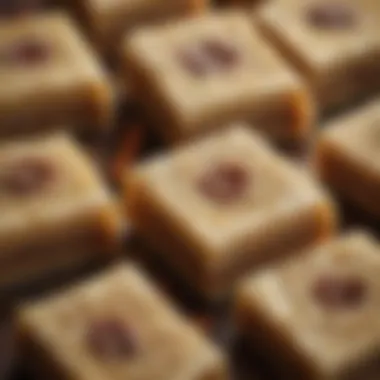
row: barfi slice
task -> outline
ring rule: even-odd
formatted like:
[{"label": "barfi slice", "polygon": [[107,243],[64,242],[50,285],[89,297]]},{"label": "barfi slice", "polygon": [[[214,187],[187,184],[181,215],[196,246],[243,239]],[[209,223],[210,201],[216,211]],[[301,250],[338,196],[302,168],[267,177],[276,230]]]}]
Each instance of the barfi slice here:
[{"label": "barfi slice", "polygon": [[118,236],[121,226],[113,197],[104,186],[99,174],[89,159],[69,136],[60,133],[31,140],[9,142],[0,146],[0,287],[22,286],[41,278],[49,277],[58,271],[75,268],[101,258],[107,258],[118,244]]},{"label": "barfi slice", "polygon": [[301,142],[308,136],[314,121],[314,107],[303,82],[266,43],[254,29],[248,16],[237,11],[227,11],[202,16],[185,21],[168,24],[138,31],[126,40],[124,50],[124,69],[126,78],[132,78],[132,87],[135,95],[146,108],[147,115],[151,116],[160,134],[170,142],[184,140],[192,136],[202,134],[219,127],[224,123],[240,121],[252,122],[263,133],[277,142]]},{"label": "barfi slice", "polygon": [[294,250],[319,241],[335,231],[335,212],[327,194],[301,170],[276,153],[247,127],[236,126],[145,162],[126,175],[125,184],[125,198],[127,213],[145,241],[196,290],[203,296],[216,299],[229,293],[237,279],[252,269],[275,258],[284,257]]},{"label": "barfi slice", "polygon": [[372,236],[362,231],[352,231],[340,237],[281,265],[270,268],[247,279],[240,286],[236,296],[235,312],[237,324],[241,332],[271,358],[282,372],[280,378],[307,380],[319,380],[332,379],[337,380],[378,379],[380,375],[380,328],[378,320],[380,309],[379,297],[380,285],[379,273],[380,269],[380,245]]},{"label": "barfi slice", "polygon": [[[127,34],[137,27],[152,23],[163,22],[175,17],[188,16],[203,12],[208,6],[209,0],[135,0],[131,1],[119,0],[104,1],[102,0],[70,0],[73,9],[89,33],[94,43],[103,52],[107,54],[119,50],[123,36]],[[68,1],[62,1],[66,6]]]},{"label": "barfi slice", "polygon": [[31,368],[43,378],[53,378],[78,380],[227,380],[227,370],[221,353],[185,318],[170,303],[155,287],[139,268],[128,264],[120,265],[81,284],[33,304],[22,306],[18,314],[17,323],[24,354]]},{"label": "barfi slice", "polygon": [[372,216],[380,219],[380,102],[378,99],[361,108],[338,118],[325,127],[317,146],[316,163],[320,177],[345,199]]},{"label": "barfi slice", "polygon": [[29,133],[42,130],[49,130],[56,126],[64,125],[70,129],[97,131],[110,129],[114,114],[114,99],[113,90],[102,67],[75,25],[66,14],[58,12],[49,12],[43,14],[1,22],[0,27],[0,136],[7,136],[12,134]]},{"label": "barfi slice", "polygon": [[340,107],[346,106],[359,99],[367,96],[380,89],[380,69],[378,63],[380,56],[379,31],[380,33],[378,3],[370,0],[279,0],[268,1],[254,17],[258,23],[263,33],[298,69],[308,81],[321,108],[321,113]]}]

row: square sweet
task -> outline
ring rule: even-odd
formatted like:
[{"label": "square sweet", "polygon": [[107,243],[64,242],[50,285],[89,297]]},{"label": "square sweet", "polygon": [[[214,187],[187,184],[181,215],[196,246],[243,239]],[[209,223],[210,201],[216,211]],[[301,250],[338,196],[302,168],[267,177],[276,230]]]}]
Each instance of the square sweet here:
[{"label": "square sweet", "polygon": [[21,307],[18,313],[17,324],[24,354],[34,372],[44,378],[54,378],[76,380],[213,380],[227,380],[227,367],[220,352],[183,316],[174,307],[157,289],[139,268],[131,265],[119,264],[120,265],[67,290],[32,304]]},{"label": "square sweet", "polygon": [[328,124],[324,129],[318,141],[315,161],[319,175],[326,183],[346,200],[351,202],[369,214],[380,219],[380,100],[378,99],[358,109],[336,119]]},{"label": "square sweet", "polygon": [[355,101],[367,96],[380,89],[380,69],[378,63],[380,58],[379,19],[378,5],[376,1],[366,0],[279,0],[268,1],[254,17],[264,34],[300,72],[307,80],[312,89],[321,109],[321,114],[339,107],[346,106]]},{"label": "square sweet", "polygon": [[169,142],[175,142],[219,128],[221,124],[239,121],[252,122],[257,128],[275,141],[286,142],[295,142],[302,141],[308,136],[313,124],[314,107],[303,82],[283,61],[279,55],[266,43],[254,29],[248,16],[237,11],[226,11],[206,15],[184,21],[153,27],[138,31],[126,40],[124,50],[124,70],[126,79],[131,78],[134,94],[145,107],[161,135]]},{"label": "square sweet", "polygon": [[53,276],[55,272],[74,269],[95,260],[107,259],[118,244],[118,237],[121,219],[118,215],[113,197],[105,187],[99,174],[88,157],[70,137],[62,133],[26,140],[3,143],[0,148],[0,287],[21,287],[41,278]]},{"label": "square sweet", "polygon": [[[209,0],[110,0],[106,1],[102,0],[70,0],[73,9],[88,32],[95,45],[103,52],[107,54],[111,54],[120,49],[122,39],[124,35],[132,31],[134,28],[153,23],[164,22],[176,17],[188,16],[203,12],[208,6]],[[67,6],[67,0],[61,2]]]},{"label": "square sweet", "polygon": [[124,195],[127,213],[138,232],[147,244],[152,246],[158,256],[205,299],[218,300],[225,297],[233,288],[237,280],[248,271],[256,268],[261,264],[289,255],[292,251],[317,242],[334,233],[336,225],[335,210],[328,196],[304,171],[273,151],[262,139],[254,134],[248,127],[235,126],[189,145],[161,155],[142,163],[126,175]]},{"label": "square sweet", "polygon": [[58,12],[49,12],[45,14],[17,18],[10,21],[3,21],[0,25],[0,136],[14,134],[35,132],[43,129],[48,130],[55,126],[64,125],[71,129],[96,131],[105,130],[111,126],[114,110],[113,90],[99,62],[74,24],[66,14]]},{"label": "square sweet", "polygon": [[379,297],[380,245],[372,236],[362,231],[352,231],[340,237],[283,264],[258,273],[244,281],[236,295],[235,316],[240,332],[274,360],[282,378],[296,379],[335,380],[378,379],[380,375],[379,363],[380,357],[380,330],[378,319],[380,308]]}]

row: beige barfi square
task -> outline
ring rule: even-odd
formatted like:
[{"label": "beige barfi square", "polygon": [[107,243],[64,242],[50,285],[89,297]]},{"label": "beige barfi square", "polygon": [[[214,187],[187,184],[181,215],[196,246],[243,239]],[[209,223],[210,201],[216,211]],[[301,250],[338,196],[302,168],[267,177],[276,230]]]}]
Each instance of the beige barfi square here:
[{"label": "beige barfi square", "polygon": [[339,380],[378,379],[380,375],[378,363],[380,358],[380,327],[378,317],[380,310],[379,292],[380,246],[372,236],[363,231],[352,231],[340,237],[283,264],[263,271],[245,280],[237,292],[235,310],[237,323],[242,333],[247,337],[273,360],[281,373],[281,378],[324,380],[329,379]]},{"label": "beige barfi square", "polygon": [[[44,370],[50,368],[49,375],[53,378],[82,380],[227,380],[227,370],[221,353],[184,317],[171,304],[155,287],[141,270],[131,265],[122,264],[83,283],[31,305],[26,305],[20,308],[17,321],[22,343],[29,363],[39,365]],[[42,371],[40,375],[44,378],[48,375]],[[36,351],[33,347],[39,347],[40,351]]]},{"label": "beige barfi square", "polygon": [[325,127],[317,146],[316,163],[320,177],[344,198],[375,217],[380,218],[380,100],[378,99],[366,105],[334,120]]},{"label": "beige barfi square", "polygon": [[151,159],[137,167],[131,173],[126,175],[125,200],[128,213],[143,239],[193,287],[206,297],[215,298],[226,295],[232,288],[237,279],[252,269],[275,258],[284,257],[294,250],[316,242],[333,233],[335,229],[335,211],[328,197],[308,175],[271,149],[263,140],[243,126],[235,126],[187,146]]},{"label": "beige barfi square", "polygon": [[94,131],[105,130],[111,127],[114,110],[113,92],[106,75],[97,59],[76,26],[66,14],[58,12],[49,13],[0,22],[0,135],[28,133],[44,129],[48,130],[59,124],[77,130],[89,129]]},{"label": "beige barfi square", "polygon": [[254,29],[248,16],[236,10],[210,14],[184,21],[138,31],[125,41],[124,62],[126,78],[132,78],[132,86],[136,96],[145,107],[147,113],[152,119],[152,123],[163,137],[172,142],[183,140],[195,135],[199,135],[220,127],[224,123],[239,121],[253,122],[260,131],[276,141],[287,142],[302,141],[309,133],[313,123],[314,107],[302,80],[285,64],[281,58],[260,36]]},{"label": "beige barfi square", "polygon": [[263,33],[295,66],[308,81],[320,106],[322,113],[338,107],[342,107],[369,95],[380,89],[380,69],[377,63],[380,59],[379,18],[378,6],[375,1],[369,0],[277,0],[267,2],[258,13],[254,13],[254,17],[260,26]]},{"label": "beige barfi square", "polygon": [[120,222],[113,197],[104,185],[100,175],[90,160],[69,136],[60,133],[54,135],[27,140],[4,143],[0,148],[0,286],[16,286],[49,276],[56,271],[74,268],[112,253],[117,244]]},{"label": "beige barfi square", "polygon": [[81,21],[88,30],[94,42],[103,52],[108,53],[114,52],[120,49],[121,42],[124,35],[130,33],[134,28],[153,23],[165,22],[169,19],[184,16],[188,16],[203,12],[208,6],[209,0],[110,0],[106,1],[102,0],[71,0],[72,6],[79,16]]}]

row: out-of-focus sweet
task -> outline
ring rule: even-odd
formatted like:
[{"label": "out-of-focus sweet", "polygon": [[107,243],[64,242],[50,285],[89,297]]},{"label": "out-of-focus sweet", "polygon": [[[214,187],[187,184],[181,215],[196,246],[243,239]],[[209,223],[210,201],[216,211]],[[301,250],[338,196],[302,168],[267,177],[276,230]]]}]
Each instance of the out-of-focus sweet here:
[{"label": "out-of-focus sweet", "polygon": [[264,35],[278,48],[309,82],[322,113],[340,107],[349,105],[353,102],[380,90],[380,67],[378,63],[380,59],[380,29],[379,22],[380,18],[379,7],[375,0],[274,0],[266,3],[258,13],[254,12],[253,18],[257,21]]},{"label": "out-of-focus sweet", "polygon": [[316,183],[303,172],[274,151],[260,138],[243,126],[236,125],[227,130],[147,161],[125,175],[125,200],[127,212],[137,230],[154,251],[204,297],[218,298],[227,294],[242,275],[264,263],[287,256],[295,250],[319,242],[335,232],[336,222],[335,210],[328,196]]},{"label": "out-of-focus sweet", "polygon": [[134,29],[146,25],[165,22],[171,19],[190,16],[198,13],[202,13],[208,6],[209,0],[116,0],[59,0],[63,6],[69,6],[78,17],[84,27],[87,31],[95,45],[100,51],[108,56],[113,56],[120,51],[121,43],[123,37]]},{"label": "out-of-focus sweet", "polygon": [[131,265],[121,264],[95,277],[64,291],[30,305],[25,305],[19,309],[17,323],[24,354],[31,370],[41,378],[52,378],[86,380],[94,379],[101,380],[177,380],[181,379],[192,380],[227,380],[227,368],[221,353],[184,317],[177,310],[156,288],[140,269]]},{"label": "out-of-focus sweet", "polygon": [[317,150],[315,159],[320,178],[324,181],[344,199],[361,209],[366,213],[380,220],[380,103],[378,99],[368,104],[339,117],[326,125],[317,144]]},{"label": "out-of-focus sweet", "polygon": [[206,133],[212,129],[220,128],[222,124],[238,121],[249,121],[268,137],[276,141],[287,142],[299,142],[308,137],[314,125],[314,106],[303,82],[284,62],[277,52],[268,45],[254,29],[248,16],[236,11],[220,12],[138,31],[125,41],[123,65],[126,81],[131,81],[133,94],[145,108],[147,115],[151,117],[160,135],[170,142],[175,142]]},{"label": "out-of-focus sweet", "polygon": [[283,264],[254,275],[243,282],[237,292],[235,311],[237,324],[242,334],[271,359],[281,379],[363,379],[374,380],[379,378],[380,340],[380,332],[378,317],[380,310],[379,293],[380,245],[370,234],[360,231],[352,231],[332,241],[328,242],[313,250],[305,252]]},{"label": "out-of-focus sweet", "polygon": [[97,131],[111,128],[114,116],[114,99],[113,90],[103,69],[87,43],[71,20],[66,14],[58,12],[49,13],[1,21],[0,26],[0,136],[18,135],[48,130],[58,126],[64,126],[68,129]]},{"label": "out-of-focus sweet", "polygon": [[75,269],[97,260],[106,260],[118,246],[121,229],[121,219],[118,214],[114,200],[93,164],[70,137],[61,133],[29,140],[11,142],[0,145],[0,287],[22,287],[37,280],[48,278],[61,271]]}]

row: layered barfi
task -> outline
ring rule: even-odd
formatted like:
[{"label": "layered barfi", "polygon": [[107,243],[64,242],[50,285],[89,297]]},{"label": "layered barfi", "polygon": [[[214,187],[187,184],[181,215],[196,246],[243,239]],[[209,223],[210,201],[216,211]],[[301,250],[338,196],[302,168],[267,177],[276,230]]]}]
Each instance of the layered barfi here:
[{"label": "layered barfi", "polygon": [[247,272],[275,259],[282,258],[303,247],[317,243],[335,232],[336,222],[335,209],[328,195],[303,171],[272,150],[263,139],[244,126],[235,126],[188,145],[150,159],[135,168],[125,176],[125,196],[126,210],[138,232],[145,242],[152,247],[152,251],[188,284],[201,295],[211,299],[220,299],[229,293],[238,279]]},{"label": "layered barfi", "polygon": [[380,21],[378,4],[371,0],[278,0],[269,2],[253,17],[258,23],[264,35],[279,49],[307,80],[320,107],[321,114],[345,106],[366,97],[380,89],[380,69],[378,63],[380,58],[379,19]]},{"label": "layered barfi", "polygon": [[28,140],[3,143],[0,147],[0,288],[22,287],[41,279],[47,279],[59,272],[68,271],[99,261],[109,259],[118,246],[121,220],[116,209],[113,197],[107,189],[100,175],[89,158],[69,136],[60,133]]},{"label": "layered barfi", "polygon": [[379,272],[380,268],[380,245],[370,234],[360,231],[352,231],[313,250],[306,252],[287,262],[256,274],[243,281],[236,295],[235,314],[237,324],[241,333],[257,348],[275,363],[282,379],[319,380],[331,379],[338,380],[378,379],[380,375],[380,332],[378,320],[380,309],[378,294],[380,290]]},{"label": "layered barfi", "polygon": [[345,200],[351,203],[368,214],[380,219],[380,101],[376,100],[335,119],[324,128],[317,145],[316,164],[320,178],[324,181]]},{"label": "layered barfi", "polygon": [[169,142],[177,142],[221,127],[223,123],[242,121],[252,122],[262,133],[276,141],[296,142],[304,140],[310,133],[314,119],[314,107],[303,81],[285,63],[279,56],[262,38],[254,29],[248,16],[236,11],[227,11],[202,16],[188,20],[139,30],[125,41],[123,63],[126,80],[131,78],[134,95],[145,108],[159,134]]},{"label": "layered barfi", "polygon": [[58,125],[64,125],[69,129],[96,131],[110,129],[114,114],[114,100],[113,91],[106,75],[97,59],[71,19],[63,13],[56,12],[49,13],[3,21],[0,25],[0,137],[23,133],[30,133],[42,130],[48,130]]},{"label": "layered barfi", "polygon": [[227,368],[222,354],[183,316],[175,308],[157,289],[147,276],[137,267],[126,264],[122,264],[71,288],[42,300],[21,307],[18,314],[17,323],[23,353],[29,369],[42,378],[82,380],[203,380],[227,380]]}]

